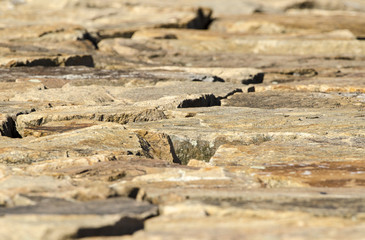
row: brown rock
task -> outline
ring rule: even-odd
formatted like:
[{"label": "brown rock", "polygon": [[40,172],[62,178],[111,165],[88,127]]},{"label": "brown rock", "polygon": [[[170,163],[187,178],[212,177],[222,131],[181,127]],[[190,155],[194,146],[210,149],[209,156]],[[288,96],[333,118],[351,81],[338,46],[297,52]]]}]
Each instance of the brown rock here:
[{"label": "brown rock", "polygon": [[[16,140],[11,138],[11,141],[4,137],[0,138],[3,142],[1,152],[1,162],[8,163],[28,163],[64,157],[88,156],[107,152],[109,151],[116,154],[135,155],[143,155],[149,157],[153,156],[153,153],[150,153],[151,149],[158,149],[152,144],[133,133],[128,131],[122,125],[111,123],[105,123],[103,124],[84,128],[67,132],[60,134],[42,137],[37,139],[27,138]],[[149,144],[152,148],[145,148]],[[174,158],[168,158],[172,160]]]},{"label": "brown rock", "polygon": [[55,2],[40,0],[3,0],[0,7],[0,239],[236,239],[364,239],[364,200],[365,170],[363,166],[365,143],[364,108],[365,98],[364,41],[364,2],[360,0],[282,0],[278,1],[250,0],[180,0],[172,1],[150,0],[62,0]]}]

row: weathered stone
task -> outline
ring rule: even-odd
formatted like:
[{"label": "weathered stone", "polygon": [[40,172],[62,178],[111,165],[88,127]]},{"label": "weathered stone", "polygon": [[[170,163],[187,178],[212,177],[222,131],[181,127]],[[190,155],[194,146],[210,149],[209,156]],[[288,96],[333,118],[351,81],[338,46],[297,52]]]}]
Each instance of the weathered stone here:
[{"label": "weathered stone", "polygon": [[[365,33],[360,27],[364,22],[363,18],[355,15],[353,16],[346,14],[338,14],[330,16],[312,15],[306,15],[305,19],[302,15],[282,15],[260,14],[255,14],[251,15],[247,15],[235,16],[231,18],[223,18],[213,22],[210,29],[217,31],[222,31],[230,33],[241,33],[263,35],[288,35],[292,37],[296,35],[300,35],[304,38],[314,38],[318,33],[317,37],[320,37],[330,39],[346,39],[350,40],[356,38],[356,36],[363,36]],[[341,32],[345,29],[349,31],[345,32]],[[336,22],[336,26],[332,24]]]},{"label": "weathered stone", "polygon": [[[339,239],[349,237],[353,239],[362,239],[362,234],[363,222],[344,219],[325,217],[315,217],[305,214],[296,212],[288,213],[280,211],[256,210],[254,212],[248,211],[242,216],[233,217],[231,216],[216,216],[194,217],[198,214],[195,211],[192,217],[182,217],[177,219],[172,216],[161,217],[152,219],[146,222],[145,231],[138,232],[131,237],[125,239],[168,239],[172,236],[177,236],[181,238],[196,239],[204,239],[225,238],[228,236],[232,239],[240,239],[244,236],[248,236],[252,239],[259,239],[266,238],[270,239],[291,238],[299,237],[305,239],[318,238],[324,238]],[[215,229],[210,229],[213,224]]]},{"label": "weathered stone", "polygon": [[263,81],[263,77],[264,73],[261,70],[252,68],[221,68],[217,67],[205,68],[181,67],[160,67],[158,68],[151,68],[154,69],[160,69],[174,71],[183,71],[189,73],[203,74],[207,74],[217,76],[228,82],[238,83],[242,83],[242,81],[248,78],[253,77],[253,78],[261,76]]},{"label": "weathered stone", "polygon": [[134,181],[141,182],[170,182],[168,181],[175,182],[183,182],[207,180],[228,180],[230,179],[225,172],[223,168],[215,167],[209,168],[204,168],[197,171],[192,171],[180,169],[176,169],[170,170],[165,173],[151,174],[137,177],[132,180]]},{"label": "weathered stone", "polygon": [[[303,139],[297,140],[293,139],[290,143],[286,142],[270,141],[270,137],[261,136],[257,138],[256,142],[248,146],[221,145],[209,162],[213,165],[229,165],[234,166],[238,165],[253,166],[262,166],[264,169],[266,164],[284,163],[287,164],[304,164],[312,162],[325,162],[329,159],[334,162],[339,161],[352,161],[361,160],[364,153],[362,148],[358,148],[357,143],[353,147],[351,143],[344,146],[338,146],[339,142],[335,140],[322,138],[322,140],[309,139],[309,141]],[[353,138],[352,141],[356,141]],[[360,146],[362,145],[360,140]]]},{"label": "weathered stone", "polygon": [[25,93],[29,91],[36,90],[40,90],[44,89],[44,85],[41,83],[37,81],[33,80],[34,81],[22,82],[0,82],[0,88],[1,86],[0,95],[0,101],[8,101],[17,94]]},{"label": "weathered stone", "polygon": [[[259,92],[255,92],[247,94],[236,94],[223,101],[222,105],[227,106],[259,108],[269,109],[282,108],[346,108],[360,108],[365,104],[360,100],[362,99],[355,96],[349,96],[344,94],[332,93],[328,91],[321,91],[322,93],[316,93],[316,91],[311,91],[311,93],[306,92],[303,86],[303,92],[299,91],[290,91],[290,87],[288,87],[288,91],[284,91],[285,87],[281,87],[282,91],[264,91],[260,92],[260,87]],[[279,89],[281,86],[274,86],[273,89]],[[357,89],[353,92],[362,92]],[[347,92],[342,90],[339,87],[340,92]],[[323,90],[326,88],[322,87]]]},{"label": "weathered stone", "polygon": [[[17,140],[11,139],[12,141],[4,137],[0,138],[6,145],[2,143],[1,156],[1,162],[8,163],[28,163],[63,157],[88,156],[106,152],[109,151],[116,154],[135,155],[141,155],[149,157],[155,156],[151,149],[158,149],[160,145],[154,146],[153,142],[149,143],[139,135],[128,131],[122,125],[111,123],[106,123],[93,126],[49,136],[41,137],[37,139],[26,138]],[[168,145],[168,139],[165,140],[161,139],[161,142],[166,141]],[[145,147],[146,144],[152,147]],[[161,134],[161,138],[165,137]]]},{"label": "weathered stone", "polygon": [[52,103],[61,103],[84,104],[104,104],[109,103],[114,101],[114,98],[102,87],[97,86],[77,87],[73,87],[66,84],[62,88],[46,89],[38,89],[21,94],[17,94],[9,100],[14,101],[32,101],[36,102],[45,101]]},{"label": "weathered stone", "polygon": [[[26,207],[21,207],[2,209],[1,214],[2,216],[0,220],[5,228],[0,229],[0,234],[3,238],[12,239],[28,238],[35,239],[53,239],[76,238],[95,236],[114,236],[130,234],[138,230],[143,229],[145,218],[153,216],[157,214],[157,207],[146,203],[141,203],[128,199],[120,199],[116,198],[102,201],[92,201],[84,203],[71,202],[57,199],[44,199],[40,198],[37,205]],[[29,227],[35,223],[38,227]],[[11,231],[15,226],[19,230]]]},{"label": "weathered stone", "polygon": [[[311,142],[319,144],[318,151],[322,151],[324,146],[334,150],[331,154],[331,158],[335,158],[344,150],[344,155],[353,153],[356,158],[361,160],[362,150],[363,134],[361,130],[363,125],[361,117],[356,109],[345,109],[335,111],[322,109],[303,109],[300,111],[285,108],[269,110],[242,108],[220,108],[198,109],[189,109],[170,112],[172,116],[175,114],[186,116],[184,119],[179,119],[178,124],[175,119],[170,119],[157,122],[152,122],[141,124],[129,124],[128,129],[148,128],[158,132],[162,132],[169,135],[173,143],[177,155],[181,161],[185,163],[192,158],[204,160],[209,160],[214,154],[216,150],[221,144],[228,143],[234,143],[240,145],[258,144],[279,140],[288,141],[292,142],[295,138],[299,142],[304,140],[309,141],[307,145],[310,150]],[[307,153],[312,155],[320,161],[322,155],[319,153]],[[336,121],[329,127],[327,122],[336,117]],[[342,150],[337,151],[335,146],[345,144]],[[347,119],[350,115],[352,120],[350,126]],[[276,158],[274,156],[270,156],[270,161]],[[324,156],[329,158],[329,154]],[[350,150],[351,145],[354,149]],[[277,156],[278,161],[281,158]],[[319,146],[323,143],[322,147]]]},{"label": "weathered stone", "polygon": [[21,42],[34,41],[38,42],[39,41],[43,42],[44,41],[59,42],[71,40],[75,41],[82,37],[86,30],[81,26],[69,24],[61,24],[53,25],[47,24],[49,25],[37,25],[19,26],[15,26],[4,28],[0,30],[1,39],[2,41]]},{"label": "weathered stone", "polygon": [[[62,132],[70,130],[74,128],[83,128],[97,123],[95,121],[104,122],[111,122],[123,124],[130,122],[147,121],[153,121],[167,118],[163,111],[153,108],[143,108],[121,105],[112,106],[94,107],[96,106],[84,107],[58,107],[47,109],[47,110],[19,116],[17,118],[17,131],[23,136],[27,136],[33,132],[42,131],[43,126],[47,131],[47,123],[54,122],[59,122],[54,124],[55,126],[51,125],[48,132],[51,133],[52,129],[55,132]],[[61,121],[65,121],[80,120],[87,120],[86,125],[82,124],[74,127],[67,126],[73,123],[66,122],[63,125]]]},{"label": "weathered stone", "polygon": [[365,144],[364,107],[365,102],[364,37],[364,2],[360,0],[282,0],[278,1],[250,0],[179,0],[173,1],[151,0],[62,0],[51,3],[45,0],[2,0],[0,6],[0,223],[1,239],[237,239],[362,239],[364,235],[364,202],[365,170],[363,166]]},{"label": "weathered stone", "polygon": [[161,43],[165,49],[172,49],[177,52],[194,51],[203,54],[207,54],[216,52],[250,54],[281,55],[311,55],[314,51],[317,55],[324,56],[344,55],[348,54],[354,56],[362,56],[365,51],[365,44],[363,41],[353,40],[313,40],[296,38],[298,39],[251,39],[238,38],[233,39],[210,41],[199,41],[199,42],[191,40],[171,41]]}]

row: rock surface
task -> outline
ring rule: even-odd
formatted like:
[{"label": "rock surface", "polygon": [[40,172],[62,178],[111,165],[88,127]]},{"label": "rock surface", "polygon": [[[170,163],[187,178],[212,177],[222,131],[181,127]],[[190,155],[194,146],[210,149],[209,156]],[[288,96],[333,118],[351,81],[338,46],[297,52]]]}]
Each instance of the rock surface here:
[{"label": "rock surface", "polygon": [[363,239],[365,234],[365,69],[364,65],[365,55],[365,2],[360,0],[317,0],[313,1],[285,0],[276,1],[252,0],[205,1],[189,0],[166,1],[158,0],[60,0],[56,2],[41,0],[2,0],[0,7],[0,239],[218,239]]}]

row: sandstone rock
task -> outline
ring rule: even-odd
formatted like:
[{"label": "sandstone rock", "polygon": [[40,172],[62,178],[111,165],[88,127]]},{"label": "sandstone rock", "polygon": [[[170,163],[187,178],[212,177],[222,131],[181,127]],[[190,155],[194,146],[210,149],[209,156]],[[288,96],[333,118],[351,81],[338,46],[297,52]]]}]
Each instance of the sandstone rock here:
[{"label": "sandstone rock", "polygon": [[[227,143],[238,143],[245,145],[255,143],[259,144],[266,141],[271,141],[277,139],[285,139],[285,141],[291,139],[319,139],[317,141],[332,144],[336,144],[336,135],[338,136],[337,140],[342,142],[341,145],[348,141],[348,146],[355,145],[358,140],[361,146],[362,133],[349,126],[350,128],[345,127],[347,122],[347,117],[341,118],[340,115],[352,116],[352,126],[363,126],[362,120],[358,116],[357,110],[345,109],[341,110],[342,114],[339,115],[331,110],[317,109],[309,109],[297,112],[293,109],[262,110],[258,109],[222,107],[217,107],[206,109],[201,108],[193,109],[185,109],[172,111],[170,115],[185,113],[187,117],[183,119],[179,119],[178,125],[175,119],[170,119],[156,122],[129,124],[125,127],[129,129],[142,128],[146,127],[155,131],[166,133],[171,137],[177,156],[182,160],[186,161],[191,158],[202,159],[208,160],[212,155],[220,144]],[[320,128],[320,124],[326,125],[331,118],[336,116],[337,121],[330,127]],[[360,139],[356,140],[358,136]]]},{"label": "sandstone rock", "polygon": [[[217,82],[213,83],[205,82],[170,82],[162,82],[155,85],[157,86],[142,88],[128,88],[122,89],[112,88],[108,91],[115,97],[119,99],[125,99],[129,101],[135,102],[150,101],[161,99],[165,97],[172,97],[176,96],[179,97],[189,95],[214,95],[216,98],[221,99],[225,98],[235,92],[245,92],[250,91],[250,87],[246,87],[241,85],[235,84],[230,84]],[[176,107],[183,101],[185,97],[182,97],[181,100]]]},{"label": "sandstone rock", "polygon": [[[235,166],[237,165],[260,166],[264,169],[266,164],[273,164],[278,163],[293,164],[300,163],[304,164],[312,162],[325,162],[330,158],[333,162],[340,161],[352,161],[361,160],[363,153],[361,148],[347,146],[343,147],[337,147],[334,149],[330,139],[327,139],[327,144],[324,139],[322,144],[318,143],[319,140],[312,142],[301,139],[300,141],[293,140],[289,143],[285,142],[285,144],[275,141],[266,140],[263,136],[263,139],[258,139],[257,143],[247,146],[222,145],[211,159],[209,164],[221,166],[230,165]],[[296,152],[300,150],[300,154],[297,153],[293,154],[292,151]]]},{"label": "sandstone rock", "polygon": [[[151,158],[154,154],[150,150],[154,148],[158,149],[158,145],[154,147],[153,143],[150,144],[140,136],[139,137],[134,133],[128,131],[122,126],[118,124],[106,123],[105,124],[97,125],[55,135],[47,136],[36,139],[27,138],[10,141],[3,136],[0,140],[7,144],[2,144],[1,158],[1,162],[10,163],[28,163],[63,157],[88,156],[109,151],[116,153],[128,155],[143,155]],[[168,141],[168,139],[162,140],[159,141]]]},{"label": "sandstone rock", "polygon": [[217,67],[207,68],[203,68],[181,67],[165,67],[161,68],[161,67],[157,69],[160,69],[176,71],[183,71],[188,73],[207,74],[214,75],[219,77],[228,82],[238,83],[242,83],[242,81],[247,79],[249,78],[253,78],[257,76],[264,73],[261,70],[252,68],[221,68]]},{"label": "sandstone rock", "polygon": [[32,102],[41,101],[45,101],[53,103],[58,103],[81,104],[89,104],[87,105],[96,104],[104,104],[109,103],[114,101],[114,99],[104,88],[97,86],[77,87],[73,87],[66,84],[62,88],[52,89],[39,89],[25,93],[18,94],[9,100],[14,101],[34,101]]},{"label": "sandstone rock", "polygon": [[[30,207],[24,207],[10,208],[1,210],[2,216],[0,220],[7,230],[3,227],[0,231],[1,236],[8,239],[30,238],[35,239],[58,239],[74,237],[79,238],[93,236],[110,236],[130,234],[138,230],[143,229],[143,223],[145,218],[153,216],[157,214],[157,207],[146,203],[139,203],[132,200],[115,198],[109,200],[80,203],[69,202],[56,199],[40,199],[37,205]],[[12,231],[9,235],[9,230],[15,226],[20,228],[16,231]],[[38,227],[29,227],[35,223]]]},{"label": "sandstone rock", "polygon": [[2,42],[3,41],[21,42],[34,41],[60,42],[64,41],[71,40],[77,41],[76,40],[81,38],[86,31],[82,26],[75,25],[71,24],[58,24],[56,25],[40,25],[16,26],[5,28],[0,30]]},{"label": "sandstone rock", "polygon": [[[75,128],[83,128],[93,124],[97,121],[106,122],[112,122],[124,124],[130,121],[152,121],[167,118],[163,112],[154,108],[140,108],[122,105],[98,107],[93,106],[87,107],[57,107],[38,112],[34,112],[34,114],[19,115],[17,119],[17,130],[21,135],[26,136],[30,134],[34,131],[42,131],[42,125],[52,122],[57,122],[54,127],[50,126],[49,133],[53,132],[62,132],[73,129],[74,127],[69,127],[70,123],[65,122],[63,125],[61,121],[67,121],[79,119],[86,120],[86,124],[76,125]],[[47,125],[45,127],[47,131]]]},{"label": "sandstone rock", "polygon": [[11,82],[0,82],[1,89],[0,96],[0,100],[1,102],[6,101],[8,101],[17,94],[24,94],[29,91],[36,90],[40,90],[44,89],[44,85],[40,82],[33,80],[34,81],[22,82],[15,82],[17,83]]},{"label": "sandstone rock", "polygon": [[190,159],[188,163],[187,162],[187,166],[194,167],[207,167],[212,166],[208,163],[200,160],[192,159]]},{"label": "sandstone rock", "polygon": [[[223,18],[213,22],[210,28],[211,30],[228,32],[229,33],[243,33],[255,35],[288,35],[289,39],[294,36],[309,37],[314,34],[324,34],[328,32],[327,39],[332,39],[337,37],[332,31],[346,30],[356,36],[360,36],[364,35],[363,29],[359,28],[363,23],[363,18],[346,14],[338,14],[330,16],[308,15],[303,19],[303,15],[281,15],[259,14],[235,16],[229,18]],[[347,32],[343,37],[343,39],[352,39],[352,37],[349,38]],[[342,35],[337,35],[339,39]],[[323,39],[326,35],[322,35]]]},{"label": "sandstone rock", "polygon": [[[168,239],[172,235],[190,239],[205,239],[224,238],[228,236],[232,239],[239,239],[243,236],[249,236],[253,239],[261,239],[269,236],[273,238],[294,238],[298,236],[305,239],[316,238],[316,237],[325,238],[340,239],[343,237],[350,236],[354,239],[362,239],[361,229],[363,226],[363,222],[353,222],[349,220],[342,220],[334,218],[317,218],[309,216],[305,214],[293,213],[290,214],[279,212],[262,211],[259,215],[240,217],[203,217],[199,218],[189,217],[179,219],[175,219],[169,216],[167,217],[152,219],[146,222],[146,230],[137,233],[131,237],[125,239],[146,239],[150,238],[157,239]],[[212,225],[216,226],[214,230],[210,229]],[[277,221],[270,220],[269,216]]]},{"label": "sandstone rock", "polygon": [[205,168],[198,171],[191,171],[179,169],[174,169],[174,171],[170,170],[165,173],[153,174],[141,176],[134,178],[133,181],[158,182],[170,181],[175,182],[195,181],[208,180],[227,180],[231,179],[225,175],[224,169],[215,167]]},{"label": "sandstone rock", "polygon": [[[290,89],[295,90],[294,85],[291,89],[288,85],[288,91],[286,91],[284,86],[281,87],[282,91],[264,91],[260,92],[261,88],[259,87],[257,92],[246,94],[240,94],[238,93],[222,101],[222,105],[227,106],[258,108],[272,109],[279,108],[360,108],[363,104],[360,99],[355,97],[345,96],[342,94],[325,91],[325,87],[319,88],[323,90],[318,93],[313,89],[310,94],[304,90],[311,86],[307,85],[301,89],[300,89],[298,85],[296,86],[299,91],[291,91]],[[280,89],[279,85],[275,86],[269,88],[273,89]],[[346,92],[344,89],[338,88],[339,92]],[[355,88],[354,92],[362,92]],[[334,91],[337,88],[330,88]]]},{"label": "sandstone rock", "polygon": [[365,90],[364,49],[364,3],[360,0],[316,0],[312,1],[290,0],[271,1],[235,0],[222,1],[190,0],[165,1],[159,0],[62,0],[50,3],[44,0],[2,0],[0,6],[0,223],[0,239],[243,239],[362,239],[364,235],[364,202],[365,170],[363,166],[365,144],[364,119]]},{"label": "sandstone rock", "polygon": [[194,41],[171,41],[163,43],[165,49],[172,49],[175,51],[185,52],[192,49],[203,54],[208,54],[214,52],[253,54],[300,55],[310,55],[314,52],[318,55],[326,56],[327,55],[331,56],[336,55],[344,55],[348,54],[356,56],[361,56],[364,52],[365,46],[363,42],[355,40],[320,40],[284,39],[244,39],[235,39],[211,41],[202,41],[198,42]]},{"label": "sandstone rock", "polygon": [[214,32],[201,30],[181,29],[177,29],[163,28],[159,29],[153,28],[155,29],[142,29],[135,32],[131,38],[136,41],[143,42],[151,39],[170,40],[207,40],[215,40],[219,39],[224,36],[222,34]]},{"label": "sandstone rock", "polygon": [[[76,103],[80,104],[85,103],[89,104],[113,102],[118,99],[119,104],[113,104],[108,106],[70,107],[61,107],[51,108],[46,110],[18,116],[17,121],[17,130],[22,136],[26,136],[30,134],[41,135],[48,127],[48,133],[55,131],[59,128],[58,133],[67,130],[72,129],[66,121],[64,125],[59,121],[79,119],[98,121],[110,121],[124,124],[129,122],[144,121],[153,121],[167,118],[163,110],[169,109],[193,107],[212,106],[220,105],[220,99],[223,99],[235,92],[248,91],[249,87],[236,88],[237,85],[232,84],[206,83],[198,83],[192,82],[188,84],[172,82],[173,83],[160,84],[154,87],[142,88],[92,87],[70,87],[66,85],[61,89],[48,89],[41,91],[35,91],[13,97],[13,100],[26,100],[51,101],[52,104],[70,103],[74,104]],[[185,96],[184,93],[192,94],[197,93],[203,93],[201,94],[191,95]],[[88,125],[80,124],[81,128]],[[52,126],[52,122],[59,122]],[[86,124],[93,124],[87,121]],[[204,93],[214,93],[209,95]]]}]

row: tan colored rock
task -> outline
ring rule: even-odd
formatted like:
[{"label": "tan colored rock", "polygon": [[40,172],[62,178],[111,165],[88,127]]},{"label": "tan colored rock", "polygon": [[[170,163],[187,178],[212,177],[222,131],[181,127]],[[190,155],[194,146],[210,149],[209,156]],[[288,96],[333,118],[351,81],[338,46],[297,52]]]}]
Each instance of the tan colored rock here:
[{"label": "tan colored rock", "polygon": [[166,67],[152,68],[148,68],[151,70],[156,69],[160,69],[172,71],[183,71],[188,73],[205,74],[210,75],[217,76],[228,82],[237,83],[242,83],[243,80],[249,79],[260,73],[263,74],[263,71],[259,69],[251,68],[223,68],[217,67],[205,68],[183,67],[178,67],[168,66]]},{"label": "tan colored rock", "polygon": [[[124,239],[168,239],[172,236],[189,239],[207,239],[222,238],[239,239],[243,236],[250,236],[251,239],[261,239],[269,236],[274,239],[277,238],[292,238],[298,236],[303,239],[309,239],[318,237],[323,238],[340,239],[349,236],[354,239],[362,239],[362,232],[363,222],[353,222],[349,220],[344,220],[336,218],[330,218],[314,217],[297,213],[290,213],[274,212],[255,210],[262,213],[257,215],[234,218],[230,216],[226,217],[189,217],[178,219],[169,216],[167,217],[156,218],[146,222],[146,230],[137,233],[130,237]],[[213,230],[210,227],[215,226]]]},{"label": "tan colored rock", "polygon": [[187,162],[187,166],[193,167],[197,167],[201,168],[203,167],[207,167],[212,166],[208,163],[200,160],[193,159],[190,159],[188,163]]},{"label": "tan colored rock", "polygon": [[294,55],[310,55],[314,53],[318,55],[327,55],[331,56],[336,55],[345,55],[347,54],[355,56],[361,56],[365,50],[365,46],[362,41],[354,40],[320,40],[284,39],[245,39],[241,38],[239,39],[234,39],[211,41],[202,41],[198,42],[190,40],[184,41],[171,41],[163,43],[165,49],[172,49],[175,51],[179,51],[183,52],[192,51],[199,52],[203,54],[207,54],[215,52],[251,54],[257,54]]},{"label": "tan colored rock", "polygon": [[[279,108],[271,110],[243,108],[232,108],[215,107],[209,108],[176,110],[171,112],[172,117],[176,112],[180,117],[184,112],[188,117],[177,119],[171,119],[155,122],[128,124],[126,129],[139,129],[148,128],[154,131],[161,132],[169,135],[175,148],[176,155],[185,163],[192,158],[203,160],[208,160],[213,156],[219,146],[225,143],[240,145],[257,144],[252,146],[256,148],[267,145],[277,146],[277,141],[283,141],[284,148],[292,149],[295,156],[302,156],[307,153],[309,158],[319,160],[328,157],[339,160],[347,155],[349,159],[362,159],[363,134],[361,130],[363,122],[356,109],[346,109],[346,107],[341,110],[333,111],[329,109],[305,109],[299,110]],[[275,157],[275,149],[272,155],[267,151],[254,150],[258,154],[264,154],[263,161],[269,161],[280,160],[289,151],[282,149],[282,155]],[[299,143],[298,147],[302,146],[301,154],[296,154],[295,145]],[[336,117],[336,121],[330,127],[327,122]],[[348,121],[348,116],[352,116],[351,126]],[[325,156],[321,153],[325,151]],[[223,154],[222,159],[226,159]]]},{"label": "tan colored rock", "polygon": [[180,161],[177,157],[175,153],[175,151],[172,145],[171,140],[168,135],[141,130],[136,132],[138,137],[140,138],[140,141],[143,148],[147,152],[146,154],[153,158],[156,158],[167,161],[172,162],[180,163]]},{"label": "tan colored rock", "polygon": [[161,82],[156,84],[156,86],[149,87],[129,88],[120,89],[116,88],[112,88],[108,89],[113,96],[118,99],[124,99],[128,100],[132,102],[138,102],[156,100],[160,99],[164,97],[175,97],[173,96],[183,97],[180,103],[181,103],[186,95],[201,95],[205,94],[209,95],[213,95],[217,98],[224,98],[228,95],[232,94],[232,92],[241,91],[245,92],[249,91],[250,87],[244,86],[240,84],[226,83],[214,82],[215,83],[203,82],[188,82],[184,81],[178,82],[170,81],[172,82]]},{"label": "tan colored rock", "polygon": [[48,24],[50,25],[42,25],[14,26],[2,29],[0,31],[2,41],[10,41],[15,42],[13,41],[22,42],[33,41],[37,42],[42,41],[60,42],[64,41],[81,39],[86,30],[81,26],[70,24],[58,24],[54,25]]},{"label": "tan colored rock", "polygon": [[29,91],[25,93],[16,94],[13,98],[9,99],[12,101],[32,101],[37,102],[45,101],[53,103],[83,104],[89,105],[102,104],[113,102],[114,98],[109,94],[107,90],[102,87],[98,86],[76,87],[70,86],[66,84],[62,88],[46,89],[37,89],[33,91]]},{"label": "tan colored rock", "polygon": [[153,39],[170,40],[187,40],[185,39],[191,40],[195,40],[199,41],[204,40],[216,40],[225,36],[222,34],[209,31],[208,32],[204,30],[181,29],[177,29],[163,28],[159,29],[153,28],[155,29],[142,29],[135,32],[131,38],[134,40],[139,40],[137,41]]},{"label": "tan colored rock", "polygon": [[[282,15],[264,14],[259,14],[236,16],[229,18],[223,18],[213,22],[210,28],[211,30],[228,32],[229,33],[243,33],[255,35],[287,35],[288,38],[299,35],[305,38],[309,37],[314,34],[327,34],[327,39],[335,39],[337,38],[350,39],[348,32],[352,33],[355,36],[361,36],[364,34],[364,30],[360,28],[364,21],[362,17],[355,14],[340,14],[338,13],[331,16],[322,16],[315,14]],[[344,35],[339,33],[345,30],[349,31]],[[326,35],[322,35],[324,38]]]},{"label": "tan colored rock", "polygon": [[342,82],[343,83],[316,84],[312,84],[304,85],[300,84],[282,85],[274,85],[262,87],[262,86],[256,88],[258,92],[265,91],[275,90],[290,91],[314,92],[320,92],[329,93],[333,92],[344,93],[356,93],[363,94],[365,91],[363,84],[362,85],[360,81],[358,86],[346,86],[346,83]]},{"label": "tan colored rock", "polygon": [[208,180],[230,180],[230,177],[227,176],[223,168],[215,167],[206,167],[208,168],[203,168],[197,171],[193,170],[176,169],[172,169],[164,173],[155,174],[151,174],[137,177],[133,179],[133,181],[140,182],[178,182],[201,181]]},{"label": "tan colored rock", "polygon": [[[44,203],[41,202],[34,206],[30,207],[24,211],[15,209],[7,209],[1,212],[7,214],[0,219],[3,226],[7,227],[0,230],[0,237],[8,239],[18,239],[22,238],[41,239],[53,239],[76,238],[92,236],[98,231],[102,236],[113,231],[119,235],[130,234],[142,228],[145,218],[153,216],[157,213],[157,208],[149,204],[137,202],[133,200],[127,199],[114,199],[98,201],[92,201],[85,203],[51,200],[49,200],[49,204],[53,206],[52,208],[44,209]],[[36,227],[33,226],[37,222]],[[101,230],[104,226],[105,230]],[[12,230],[16,228],[18,231]],[[123,227],[128,226],[128,228]]]},{"label": "tan colored rock", "polygon": [[0,135],[0,239],[217,239],[362,239],[364,235],[365,137],[364,115],[365,98],[364,41],[364,2],[360,0],[285,0],[275,1],[253,0],[175,0],[62,0],[55,2],[40,0],[0,0]]},{"label": "tan colored rock", "polygon": [[0,82],[0,101],[8,101],[17,94],[24,94],[29,91],[36,90],[40,90],[44,89],[44,85],[43,84],[39,82],[34,80],[35,81],[21,82],[15,82],[17,83],[11,82],[12,83],[6,82]]},{"label": "tan colored rock", "polygon": [[[154,155],[149,153],[151,149],[145,147],[138,136],[134,133],[128,131],[121,125],[113,123],[106,123],[98,125],[59,134],[37,138],[38,139],[26,138],[17,140],[13,139],[10,141],[4,137],[0,138],[3,142],[1,152],[1,162],[8,163],[28,163],[64,157],[73,157],[94,155],[109,152],[117,154],[144,155],[149,157]],[[151,145],[152,149],[155,146]]]},{"label": "tan colored rock", "polygon": [[[139,52],[137,49],[119,44],[118,45],[119,40],[118,38],[115,38],[111,39],[107,39],[103,40],[98,44],[100,51],[107,52],[115,52],[120,55],[127,56],[134,56],[140,53]],[[122,41],[124,40],[123,38]]]},{"label": "tan colored rock", "polygon": [[43,174],[47,172],[52,173],[57,172],[57,170],[66,169],[72,167],[86,166],[90,166],[95,164],[97,163],[111,161],[114,155],[100,154],[99,155],[95,155],[84,157],[63,158],[43,161],[41,162],[37,162],[33,163],[28,166],[25,167],[25,171],[29,173],[36,174]]},{"label": "tan colored rock", "polygon": [[[81,124],[79,128],[93,124],[91,121],[109,121],[124,124],[129,122],[148,121],[153,121],[168,118],[163,111],[169,109],[220,105],[220,99],[226,97],[235,92],[244,91],[248,91],[249,87],[236,88],[240,85],[230,84],[208,83],[191,82],[188,84],[177,82],[170,83],[160,84],[154,87],[142,88],[102,87],[97,86],[77,87],[73,87],[66,85],[60,89],[47,89],[40,91],[33,91],[28,93],[15,96],[12,100],[26,100],[45,101],[57,104],[65,103],[72,104],[93,104],[98,103],[98,106],[77,107],[77,106],[51,108],[25,115],[18,116],[17,121],[17,130],[22,136],[33,135],[39,136],[55,132],[59,132],[75,128],[68,123],[60,123],[66,121],[80,119],[86,120],[85,125]],[[118,104],[111,104],[107,106],[102,106],[102,103],[118,101]],[[184,94],[202,93],[194,95],[186,95]],[[203,94],[205,93],[214,93],[212,94]]]},{"label": "tan colored rock", "polygon": [[361,99],[362,93],[362,87],[357,88],[347,87],[333,87],[322,85],[323,86],[309,85],[301,85],[293,84],[289,85],[283,84],[278,85],[262,86],[255,87],[259,91],[247,94],[237,93],[222,101],[222,105],[225,106],[248,107],[253,108],[274,109],[279,108],[316,108],[314,109],[323,108],[355,108],[360,109],[364,104]]},{"label": "tan colored rock", "polygon": [[[166,118],[165,114],[160,110],[154,109],[132,107],[132,106],[119,105],[113,106],[107,106],[99,107],[95,106],[83,107],[72,106],[68,107],[57,107],[48,109],[44,111],[36,112],[29,114],[17,116],[17,130],[21,135],[26,136],[32,134],[32,132],[40,132],[45,128],[47,131],[47,123],[51,124],[48,133],[55,132],[53,133],[67,131],[75,128],[84,128],[91,125],[96,124],[96,121],[103,122],[112,122],[124,124],[130,121],[136,122],[141,121],[152,121]],[[72,126],[67,126],[73,123],[71,122],[62,124],[62,121],[70,121],[78,119],[85,120],[85,124],[83,124]],[[49,122],[59,122],[52,124]],[[41,135],[43,134],[35,133],[37,135]]]}]

